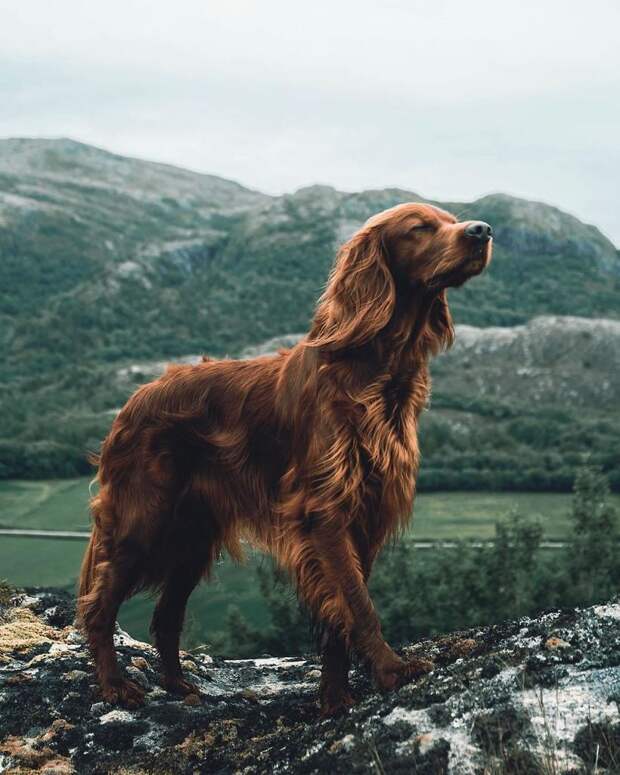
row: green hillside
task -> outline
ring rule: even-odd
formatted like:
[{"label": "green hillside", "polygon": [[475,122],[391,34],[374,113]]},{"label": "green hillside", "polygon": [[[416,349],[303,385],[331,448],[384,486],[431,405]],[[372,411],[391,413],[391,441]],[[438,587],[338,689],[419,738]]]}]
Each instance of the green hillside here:
[{"label": "green hillside", "polygon": [[[423,199],[416,193],[393,189],[348,194],[318,185],[279,197],[269,197],[224,179],[114,155],[70,140],[0,140],[0,364],[0,476],[41,477],[86,473],[85,448],[95,448],[133,385],[116,377],[120,369],[136,362],[171,359],[190,353],[232,354],[275,335],[305,330],[337,247],[372,213],[402,201]],[[620,318],[620,262],[616,249],[598,230],[553,207],[497,194],[469,203],[439,203],[465,218],[481,218],[492,223],[496,234],[494,259],[487,273],[450,295],[455,321],[478,326],[514,326],[540,314]]]}]

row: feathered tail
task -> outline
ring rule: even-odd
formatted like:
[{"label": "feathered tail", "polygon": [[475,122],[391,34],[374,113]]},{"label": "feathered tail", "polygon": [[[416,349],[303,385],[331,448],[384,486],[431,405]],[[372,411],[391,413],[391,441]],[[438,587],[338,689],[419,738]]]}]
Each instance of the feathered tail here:
[{"label": "feathered tail", "polygon": [[80,619],[80,611],[84,598],[86,598],[92,589],[94,581],[96,564],[97,546],[99,542],[98,529],[96,525],[94,525],[85,554],[82,561],[81,570],[79,580],[78,603],[78,619]]},{"label": "feathered tail", "polygon": [[89,542],[82,563],[79,581],[79,586],[77,606],[77,622],[81,627],[86,622],[96,599],[95,586],[104,582],[105,572],[108,566],[110,547],[114,531],[114,523],[110,509],[106,507],[104,490],[91,498],[91,512],[93,520],[93,526]]}]

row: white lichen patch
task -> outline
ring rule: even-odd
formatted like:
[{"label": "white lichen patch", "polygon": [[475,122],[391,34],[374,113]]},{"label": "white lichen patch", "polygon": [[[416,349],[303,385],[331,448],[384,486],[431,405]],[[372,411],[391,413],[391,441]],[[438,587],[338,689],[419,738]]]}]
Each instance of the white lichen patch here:
[{"label": "white lichen patch", "polygon": [[118,629],[114,636],[114,644],[116,647],[123,646],[128,646],[144,651],[154,651],[154,647],[150,644],[145,643],[134,639],[129,634],[118,628]]},{"label": "white lichen patch", "polygon": [[130,722],[134,720],[134,715],[130,712],[126,710],[115,709],[101,716],[99,720],[101,724],[105,724],[113,722]]},{"label": "white lichen patch", "polygon": [[577,671],[572,671],[571,677],[563,681],[571,683],[552,689],[538,688],[524,691],[520,695],[520,702],[530,722],[535,742],[534,746],[542,760],[552,754],[555,771],[564,772],[580,763],[572,751],[574,740],[580,729],[589,724],[605,722],[617,724],[620,719],[616,702],[607,702],[607,696],[612,687],[617,688],[620,683],[620,677],[607,675],[614,670],[609,668],[594,672],[597,678],[591,673],[581,677]]},{"label": "white lichen patch", "polygon": [[294,667],[300,667],[306,664],[306,660],[287,657],[280,658],[276,657],[271,657],[267,658],[261,658],[249,660],[231,660],[231,662],[249,662],[253,664],[257,667],[271,667],[277,669],[282,669]]},{"label": "white lichen patch", "polygon": [[78,647],[67,645],[66,643],[62,643],[56,642],[51,645],[48,651],[48,656],[52,657],[65,656],[69,654]]},{"label": "white lichen patch", "polygon": [[620,604],[609,604],[605,605],[601,605],[595,606],[593,608],[595,614],[600,617],[611,618],[618,620],[620,620]]},{"label": "white lichen patch", "polygon": [[302,760],[306,760],[310,758],[316,754],[324,748],[325,742],[320,741],[316,743],[308,748],[302,755],[301,758]]},{"label": "white lichen patch", "polygon": [[285,691],[302,691],[317,688],[313,682],[301,681],[295,681],[290,678],[285,676],[281,678],[275,676],[267,675],[261,677],[259,681],[249,683],[243,688],[247,691],[255,693],[258,699],[276,696]]},{"label": "white lichen patch", "polygon": [[133,745],[134,749],[155,752],[157,751],[161,740],[161,727],[157,727],[152,729],[135,739]]},{"label": "white lichen patch", "polygon": [[459,775],[472,775],[481,771],[478,764],[479,756],[479,750],[473,743],[468,732],[465,728],[456,728],[453,724],[447,729],[442,731],[441,738],[445,740],[449,743],[448,765],[448,772],[453,773],[459,773]]},{"label": "white lichen patch", "polygon": [[430,724],[427,710],[410,709],[397,706],[383,719],[383,723],[390,726],[400,722],[403,722],[417,728],[425,724]]},{"label": "white lichen patch", "polygon": [[542,644],[542,639],[540,635],[532,636],[528,636],[528,627],[522,627],[514,640],[514,645],[518,647],[533,649],[537,648]]}]

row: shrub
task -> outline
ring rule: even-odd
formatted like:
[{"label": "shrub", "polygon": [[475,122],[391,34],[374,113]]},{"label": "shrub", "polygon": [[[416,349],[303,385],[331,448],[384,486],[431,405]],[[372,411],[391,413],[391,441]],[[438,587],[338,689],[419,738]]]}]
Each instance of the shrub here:
[{"label": "shrub", "polygon": [[[586,605],[607,600],[620,589],[620,565],[618,554],[620,534],[620,514],[609,500],[609,485],[601,470],[594,467],[583,467],[575,478],[572,508],[572,529],[564,549],[552,552],[540,548],[543,535],[541,526],[514,513],[504,521],[496,522],[494,539],[491,543],[459,542],[458,548],[414,549],[411,540],[405,540],[384,551],[376,565],[370,586],[388,641],[401,644],[455,629],[487,624],[524,615],[535,615],[544,609],[557,606]],[[282,573],[273,568],[257,570],[258,580],[271,623],[264,631],[249,627],[238,610],[231,612],[222,646],[224,653],[246,655],[264,652],[280,655],[299,653],[311,647],[309,620],[300,611],[291,588],[285,585]]]}]

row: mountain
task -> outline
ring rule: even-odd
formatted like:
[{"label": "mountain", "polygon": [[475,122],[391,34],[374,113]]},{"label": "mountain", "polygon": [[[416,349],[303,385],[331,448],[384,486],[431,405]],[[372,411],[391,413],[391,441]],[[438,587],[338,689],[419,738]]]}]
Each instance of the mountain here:
[{"label": "mountain", "polygon": [[[428,199],[400,188],[347,194],[326,186],[312,186],[284,196],[270,197],[220,178],[124,157],[69,140],[0,140],[0,405],[3,417],[0,475],[18,471],[25,475],[74,473],[86,446],[96,447],[109,421],[109,413],[126,399],[128,390],[108,375],[137,361],[169,360],[187,353],[233,354],[286,331],[305,331],[337,248],[370,214],[403,201]],[[488,271],[449,296],[456,323],[478,326],[521,326],[538,314],[620,319],[620,261],[617,250],[597,229],[553,207],[496,193],[470,203],[434,202],[464,217],[489,220],[496,233],[494,259]]]},{"label": "mountain", "polygon": [[[290,330],[305,330],[337,246],[374,212],[403,201],[424,199],[413,192],[394,189],[348,194],[317,185],[280,197],[268,197],[226,180],[115,155],[68,140],[0,140],[0,258],[2,269],[0,320],[5,330],[0,353],[12,366],[33,356],[46,367],[63,367],[67,359],[96,362],[140,356],[170,356],[199,349],[222,354]],[[620,260],[614,246],[596,229],[555,208],[502,195],[490,195],[469,204],[438,202],[464,217],[488,220],[496,228],[495,260],[487,273],[451,295],[457,322],[479,325],[510,325],[522,323],[535,314],[565,314],[604,317],[620,316]]]},{"label": "mountain", "polygon": [[[0,140],[0,259],[3,273],[0,318],[5,330],[0,352],[11,362],[36,355],[60,367],[66,357],[104,359],[130,353],[132,340],[141,340],[145,331],[149,353],[169,347],[174,337],[171,327],[189,328],[184,303],[194,274],[202,276],[211,256],[212,246],[227,236],[229,220],[269,198],[232,182],[159,164],[123,158],[70,140]],[[166,323],[159,315],[159,309],[172,311],[172,320]],[[218,225],[223,218],[227,228]]]}]

